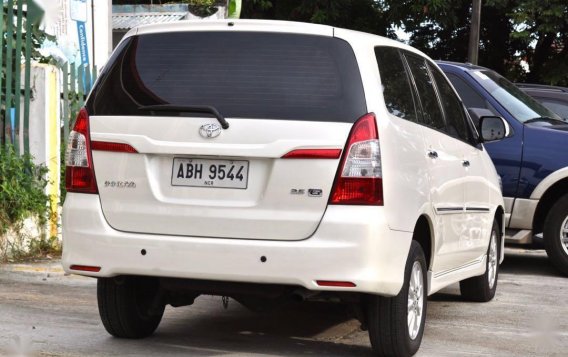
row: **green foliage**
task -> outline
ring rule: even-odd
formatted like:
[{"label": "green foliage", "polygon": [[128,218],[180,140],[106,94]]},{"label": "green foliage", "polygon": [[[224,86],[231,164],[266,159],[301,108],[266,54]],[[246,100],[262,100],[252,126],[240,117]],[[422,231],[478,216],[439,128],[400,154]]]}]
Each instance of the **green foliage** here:
[{"label": "green foliage", "polygon": [[28,154],[21,156],[17,154],[11,146],[8,146],[4,149],[0,149],[0,235],[5,234],[9,228],[17,226],[26,218],[35,216],[39,218],[40,224],[44,224],[48,217],[48,196],[43,192],[48,182],[45,178],[48,169],[42,165],[35,165]]},{"label": "green foliage", "polygon": [[218,10],[214,5],[214,0],[185,0],[187,1],[190,12],[198,16],[203,17],[207,17],[212,15]]},{"label": "green foliage", "polygon": [[512,36],[521,44],[518,49],[520,57],[525,58],[531,67],[531,71],[527,76],[527,80],[533,82],[540,82],[548,84],[568,86],[568,2],[564,0],[550,0],[546,1],[534,0],[517,0],[514,6],[509,9],[508,15],[515,26]]},{"label": "green foliage", "polygon": [[324,24],[368,32],[391,37],[395,36],[387,14],[379,1],[370,0],[280,0],[251,0],[243,2],[241,18],[275,19],[297,21]]},{"label": "green foliage", "polygon": [[[568,2],[564,0],[488,0],[482,1],[479,64],[496,70],[513,80],[562,85],[568,85]],[[389,16],[393,24],[404,27],[411,35],[410,44],[422,50],[433,58],[464,62],[467,61],[467,47],[469,39],[472,0],[423,0],[419,1],[407,0],[381,0],[381,4],[388,9]],[[531,70],[528,74],[522,71],[520,65],[521,60],[525,60]]]},{"label": "green foliage", "polygon": [[[242,18],[278,19],[328,24],[396,38],[395,30],[398,26],[411,35],[409,43],[436,59],[466,62],[467,58],[472,0],[466,0],[263,0],[243,1]],[[532,82],[562,85],[568,85],[568,2],[564,0],[482,0],[479,64],[494,69],[512,79],[518,81],[527,80]],[[521,67],[521,59],[529,65],[530,73],[525,73]]]}]

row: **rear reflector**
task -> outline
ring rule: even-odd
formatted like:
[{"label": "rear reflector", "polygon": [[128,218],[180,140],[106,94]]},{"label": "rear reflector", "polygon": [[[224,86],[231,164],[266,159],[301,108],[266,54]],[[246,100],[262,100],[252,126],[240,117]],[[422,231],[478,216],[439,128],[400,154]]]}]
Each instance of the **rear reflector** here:
[{"label": "rear reflector", "polygon": [[110,142],[96,141],[92,141],[91,146],[92,150],[105,151],[117,152],[132,153],[138,153],[138,151],[131,146],[127,144]]},{"label": "rear reflector", "polygon": [[341,149],[297,149],[299,150],[294,150],[287,153],[281,158],[292,159],[335,159],[339,158],[341,153]]},{"label": "rear reflector", "polygon": [[101,267],[92,266],[76,265],[71,265],[70,268],[72,270],[82,271],[93,272],[99,272],[101,269]]},{"label": "rear reflector", "polygon": [[352,283],[353,282],[339,281],[326,281],[318,280],[316,282],[318,286],[329,287],[356,287],[356,284]]}]

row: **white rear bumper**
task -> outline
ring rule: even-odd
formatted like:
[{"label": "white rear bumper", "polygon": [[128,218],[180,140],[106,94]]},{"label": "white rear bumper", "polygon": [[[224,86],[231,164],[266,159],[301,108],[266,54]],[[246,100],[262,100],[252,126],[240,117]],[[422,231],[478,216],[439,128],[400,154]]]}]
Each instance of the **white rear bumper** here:
[{"label": "white rear bumper", "polygon": [[[411,233],[390,230],[384,220],[384,207],[362,206],[329,206],[320,225],[312,237],[299,241],[281,241],[226,239],[142,234],[117,231],[108,225],[102,213],[98,195],[69,193],[66,198],[63,214],[63,266],[66,272],[97,277],[110,277],[120,275],[135,275],[169,277],[239,282],[297,285],[312,290],[325,290],[362,292],[395,296],[403,285],[404,269],[412,237]],[[353,282],[356,286],[348,288],[322,287],[316,284],[317,280]],[[101,268],[98,273],[70,270],[70,265],[96,266]],[[261,257],[265,257],[266,261],[261,263]],[[140,253],[144,248],[146,255]]]}]

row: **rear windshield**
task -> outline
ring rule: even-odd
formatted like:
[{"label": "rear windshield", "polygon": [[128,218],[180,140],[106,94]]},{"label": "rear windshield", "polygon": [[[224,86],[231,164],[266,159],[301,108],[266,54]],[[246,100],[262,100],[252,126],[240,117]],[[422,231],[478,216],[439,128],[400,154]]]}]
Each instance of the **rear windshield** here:
[{"label": "rear windshield", "polygon": [[201,106],[214,106],[224,117],[235,118],[276,119],[353,122],[367,111],[361,77],[353,51],[348,43],[337,38],[309,35],[251,32],[176,32],[141,35],[131,38],[117,50],[90,96],[87,106],[91,115],[164,115],[139,108],[154,105]]}]

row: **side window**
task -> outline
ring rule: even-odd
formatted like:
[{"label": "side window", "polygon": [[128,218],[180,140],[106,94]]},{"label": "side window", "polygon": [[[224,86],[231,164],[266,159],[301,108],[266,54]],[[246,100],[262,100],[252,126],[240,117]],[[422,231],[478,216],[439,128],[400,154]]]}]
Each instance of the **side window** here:
[{"label": "side window", "polygon": [[454,74],[450,73],[446,73],[446,75],[458,93],[464,104],[467,108],[484,108],[489,110],[496,115],[500,115],[498,113],[489,102],[488,102],[479,94],[465,81],[461,78]]},{"label": "side window", "polygon": [[423,119],[425,124],[436,129],[444,131],[446,130],[446,126],[443,115],[435,90],[432,79],[430,76],[427,65],[424,59],[410,54],[405,54],[409,66],[418,90],[419,96],[423,111]]},{"label": "side window", "polygon": [[473,136],[467,123],[463,106],[460,100],[457,96],[448,82],[436,67],[430,66],[430,70],[436,82],[441,103],[444,110],[447,127],[446,132],[451,136],[464,141],[472,143]]},{"label": "side window", "polygon": [[414,93],[401,55],[397,49],[392,47],[375,47],[375,53],[381,78],[384,100],[387,108],[390,113],[398,117],[414,122],[418,122]]}]

